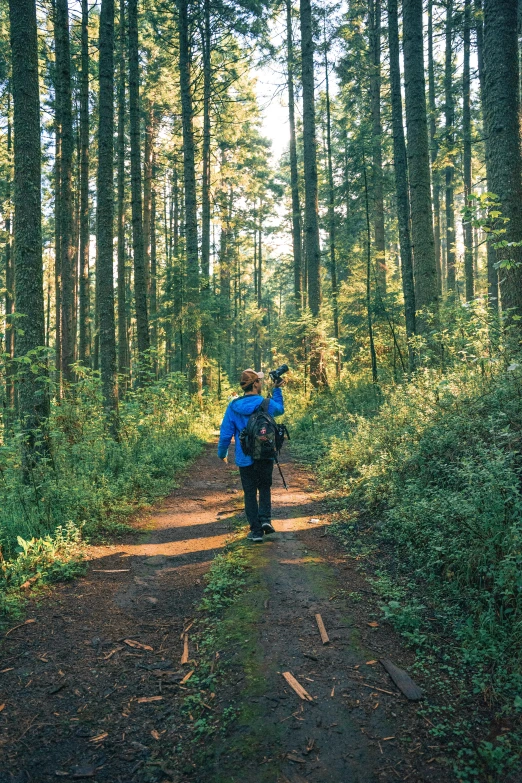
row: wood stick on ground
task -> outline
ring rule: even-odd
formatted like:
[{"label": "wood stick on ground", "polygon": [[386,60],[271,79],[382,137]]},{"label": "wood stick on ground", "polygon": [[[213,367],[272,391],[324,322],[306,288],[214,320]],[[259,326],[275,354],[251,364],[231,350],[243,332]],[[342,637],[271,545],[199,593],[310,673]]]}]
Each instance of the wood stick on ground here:
[{"label": "wood stick on ground", "polygon": [[180,663],[183,665],[184,664],[188,663],[189,657],[188,634],[184,632],[183,637],[183,644],[184,642],[183,652]]},{"label": "wood stick on ground", "polygon": [[320,634],[322,639],[323,645],[328,644],[330,640],[325,628],[324,623],[320,614],[315,614],[315,617]]},{"label": "wood stick on ground", "polygon": [[313,702],[312,697],[308,693],[295,678],[290,672],[283,672],[282,674],[286,681],[290,686],[302,700]]},{"label": "wood stick on ground", "polygon": [[380,659],[380,663],[388,673],[393,681],[401,691],[409,700],[418,701],[423,698],[423,691],[420,689],[406,672],[393,664],[389,659]]},{"label": "wood stick on ground", "polygon": [[131,570],[129,569],[92,569],[92,572],[101,573],[117,573],[128,572]]}]

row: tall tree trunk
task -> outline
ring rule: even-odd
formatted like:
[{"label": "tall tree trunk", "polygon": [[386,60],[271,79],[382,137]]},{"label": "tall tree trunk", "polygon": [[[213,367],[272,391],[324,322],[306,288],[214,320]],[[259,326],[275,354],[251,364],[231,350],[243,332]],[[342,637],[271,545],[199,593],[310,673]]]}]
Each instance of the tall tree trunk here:
[{"label": "tall tree trunk", "polygon": [[71,382],[74,376],[72,369],[75,356],[74,311],[74,269],[75,249],[73,235],[73,208],[72,177],[74,142],[72,110],[71,68],[68,5],[67,0],[56,0],[56,74],[59,102],[61,137],[60,212],[59,216],[61,287],[61,371],[63,380]]},{"label": "tall tree trunk", "polygon": [[363,174],[365,197],[366,229],[367,238],[366,289],[366,301],[367,315],[368,333],[372,374],[372,379],[373,383],[378,383],[378,375],[377,360],[375,348],[372,318],[371,287],[371,264],[372,256],[369,197],[366,164],[366,159],[363,152]]},{"label": "tall tree trunk", "polygon": [[105,409],[110,416],[112,433],[116,435],[116,416],[117,404],[116,381],[116,354],[113,269],[113,219],[114,215],[113,170],[114,104],[114,0],[102,0],[100,16],[99,60],[99,117],[98,140],[97,205],[97,261],[99,338],[100,364],[102,387]]},{"label": "tall tree trunk", "polygon": [[397,0],[388,0],[388,23],[390,66],[390,79],[392,114],[394,166],[396,191],[402,280],[409,362],[410,371],[414,369],[415,357],[411,341],[416,332],[413,263],[410,229],[410,207],[408,185],[407,157],[403,123],[403,114],[401,88],[398,13]]},{"label": "tall tree trunk", "polygon": [[433,43],[433,0],[428,0],[428,89],[430,153],[433,199],[433,216],[434,244],[439,296],[442,294],[443,284],[441,248],[440,209],[440,175],[437,167],[438,145],[436,120],[437,116]]},{"label": "tall tree trunk", "polygon": [[203,9],[202,51],[203,55],[203,132],[202,155],[202,185],[201,196],[202,202],[201,211],[201,288],[204,299],[208,298],[210,287],[210,224],[211,220],[210,183],[211,123],[210,109],[212,82],[211,57],[211,33],[210,10],[210,0],[204,0]]},{"label": "tall tree trunk", "polygon": [[87,366],[90,361],[90,300],[89,255],[90,234],[89,215],[89,50],[88,27],[89,17],[88,0],[82,0],[81,45],[81,75],[80,98],[80,270],[79,293],[79,361]]},{"label": "tall tree trunk", "polygon": [[385,243],[384,201],[383,192],[382,143],[381,101],[381,0],[369,0],[370,71],[370,92],[372,123],[372,171],[373,205],[374,250],[377,283],[381,295],[386,294],[386,266]]},{"label": "tall tree trunk", "polygon": [[[475,24],[477,47],[477,56],[481,99],[484,130],[486,125],[485,88],[485,80],[483,30],[482,9],[482,4],[481,0],[475,0]],[[494,313],[498,313],[499,309],[499,277],[496,265],[496,253],[492,239],[489,235],[486,237],[487,259],[488,303],[489,307]],[[486,143],[485,155],[486,171],[486,175],[488,186],[488,191],[492,193],[490,163],[488,154],[489,148]]]},{"label": "tall tree trunk", "polygon": [[6,235],[5,256],[5,352],[7,357],[5,370],[6,388],[6,404],[9,409],[14,409],[15,399],[14,368],[12,362],[14,355],[15,330],[12,317],[14,310],[14,262],[12,248],[11,228],[12,224],[11,200],[12,196],[12,136],[11,101],[11,83],[8,84],[7,107],[7,160],[9,171],[7,185],[7,204],[5,216],[5,231]]},{"label": "tall tree trunk", "polygon": [[[470,84],[470,34],[471,12],[471,0],[465,0],[464,11],[464,23],[463,38],[464,42],[463,65],[463,158],[464,192],[465,206],[469,208],[472,191],[472,150],[471,127]],[[464,218],[463,227],[465,254],[464,258],[465,278],[465,291],[466,301],[471,301],[474,296],[473,240],[473,230],[470,218]]]},{"label": "tall tree trunk", "polygon": [[120,0],[119,7],[119,56],[117,98],[118,106],[117,149],[117,277],[118,345],[118,372],[121,377],[119,383],[120,396],[125,387],[130,368],[127,323],[126,287],[125,272],[125,118],[125,70],[126,66],[125,57],[126,46],[125,23],[125,0]]},{"label": "tall tree trunk", "polygon": [[152,162],[154,138],[154,117],[155,109],[152,101],[149,98],[146,102],[145,119],[144,148],[143,177],[143,227],[145,271],[147,292],[150,298],[150,264],[151,242],[151,210],[152,188]]},{"label": "tall tree trunk", "polygon": [[[336,227],[335,204],[332,152],[331,127],[331,112],[329,82],[329,70],[328,53],[326,37],[326,11],[324,18],[325,74],[326,114],[326,136],[328,179],[328,214],[329,236],[330,267],[332,291],[332,301],[334,336],[337,344],[335,357],[336,375],[339,380],[341,369],[341,356],[339,344],[340,331],[339,326],[338,288],[337,273],[336,242]],[[386,282],[384,273],[384,283]]]},{"label": "tall tree trunk", "polygon": [[[412,239],[413,243],[415,289],[415,301],[417,310],[437,307],[439,298],[435,257],[430,184],[430,166],[425,91],[423,52],[423,7],[422,0],[403,0],[403,36],[407,139],[408,166],[410,186]],[[426,319],[417,317],[417,330],[422,333],[427,327]]]},{"label": "tall tree trunk", "polygon": [[150,347],[144,241],[142,206],[142,184],[140,139],[139,60],[137,10],[138,0],[128,0],[129,101],[130,145],[131,177],[131,198],[134,274],[134,289],[138,351],[140,360],[144,361],[144,355]]},{"label": "tall tree trunk", "polygon": [[185,206],[185,239],[186,259],[187,311],[189,338],[188,373],[190,392],[201,394],[202,383],[201,360],[201,331],[199,307],[199,271],[196,185],[192,95],[191,88],[191,68],[189,44],[188,0],[177,0],[179,17],[179,70],[182,117]]},{"label": "tall tree trunk", "polygon": [[152,153],[152,177],[151,194],[150,249],[150,306],[151,328],[151,346],[155,349],[154,360],[155,371],[158,372],[158,358],[157,354],[158,346],[157,298],[157,254],[156,231],[156,180],[157,176],[156,157],[154,147]]},{"label": "tall tree trunk", "polygon": [[[9,0],[10,35],[12,58],[12,73],[14,149],[14,224],[15,310],[23,325],[17,336],[15,345],[16,357],[22,358],[44,344],[45,337],[42,260],[40,106],[38,72],[38,46],[36,5],[35,0]],[[20,418],[29,453],[33,452],[37,441],[34,431],[49,414],[49,403],[46,380],[42,371],[34,374],[29,363],[20,364],[17,392]]]},{"label": "tall tree trunk", "polygon": [[[508,311],[511,316],[522,316],[522,248],[510,243],[522,243],[522,161],[519,116],[517,13],[516,4],[509,0],[484,0],[485,129],[486,147],[490,178],[487,185],[499,198],[503,216],[508,218],[503,237],[510,245],[497,249],[497,257],[501,261],[500,282],[503,310]],[[520,335],[520,321],[511,320]]]},{"label": "tall tree trunk", "polygon": [[[55,317],[55,363],[58,393],[59,397],[61,394],[61,356],[62,352],[61,341],[62,327],[61,323],[62,317],[61,307],[62,293],[61,270],[61,160],[62,140],[61,95],[60,86],[56,63],[55,62],[54,79],[54,110],[55,116],[54,120],[55,140],[54,183],[54,216],[55,224],[54,228],[55,250],[54,257]],[[56,1],[52,0],[53,18],[55,41],[57,37],[56,20]]]},{"label": "tall tree trunk", "polygon": [[456,287],[456,273],[455,264],[456,250],[454,196],[454,183],[455,153],[454,148],[455,144],[454,131],[455,113],[453,91],[453,54],[452,47],[453,25],[453,0],[447,0],[446,7],[445,40],[445,73],[444,77],[445,99],[445,139],[447,164],[445,168],[445,197],[447,257],[447,286],[449,291],[454,291]]},{"label": "tall tree trunk", "polygon": [[[301,55],[302,63],[303,113],[303,143],[305,198],[305,238],[308,275],[308,301],[311,313],[316,324],[320,315],[321,299],[320,258],[320,245],[318,215],[318,184],[315,123],[314,80],[314,48],[311,5],[310,0],[300,0]],[[310,379],[315,388],[326,383],[326,376],[321,349],[317,346],[310,358]]]},{"label": "tall tree trunk", "polygon": [[294,74],[294,55],[292,35],[292,0],[286,0],[287,48],[288,103],[289,109],[290,147],[290,168],[292,211],[292,237],[294,284],[294,297],[297,310],[302,308],[302,279],[303,275],[301,217],[301,211],[299,191],[299,181],[297,151],[295,117]]}]

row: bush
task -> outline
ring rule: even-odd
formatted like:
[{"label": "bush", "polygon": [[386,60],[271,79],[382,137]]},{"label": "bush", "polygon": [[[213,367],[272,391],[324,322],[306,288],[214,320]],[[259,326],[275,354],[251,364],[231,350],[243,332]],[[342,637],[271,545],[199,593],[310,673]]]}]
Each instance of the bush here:
[{"label": "bush", "polygon": [[14,574],[21,568],[25,575],[41,568],[36,552],[47,553],[51,560],[64,550],[63,535],[66,530],[71,541],[82,534],[91,537],[105,531],[118,531],[127,515],[166,494],[175,486],[175,475],[198,453],[210,427],[215,425],[212,403],[208,402],[204,411],[197,409],[186,392],[184,376],[173,374],[126,395],[119,408],[119,441],[110,438],[103,413],[99,378],[83,369],[83,376],[71,389],[65,400],[54,404],[48,424],[41,434],[45,456],[32,467],[24,480],[21,462],[20,434],[13,430],[0,446],[0,547],[4,568],[0,576],[0,592],[15,586]]},{"label": "bush", "polygon": [[[520,688],[522,677],[519,654],[522,637],[522,511],[520,443],[522,434],[522,375],[516,362],[507,370],[496,369],[486,373],[468,363],[442,376],[435,370],[421,370],[410,382],[384,390],[380,407],[372,406],[368,391],[366,412],[354,412],[351,404],[352,386],[340,387],[316,401],[299,423],[298,438],[307,442],[312,414],[320,459],[317,467],[323,485],[348,508],[372,511],[374,532],[394,555],[399,574],[412,576],[451,626],[454,637],[462,646],[465,660],[473,664],[476,689],[486,688],[493,678],[496,689]],[[405,618],[398,606],[388,604],[387,615]],[[361,382],[355,385],[355,397],[360,411]]]}]

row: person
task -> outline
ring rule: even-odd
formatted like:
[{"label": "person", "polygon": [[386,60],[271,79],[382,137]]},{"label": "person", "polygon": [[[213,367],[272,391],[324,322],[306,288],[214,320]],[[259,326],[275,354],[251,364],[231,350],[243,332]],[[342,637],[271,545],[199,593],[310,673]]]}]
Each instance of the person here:
[{"label": "person", "polygon": [[[235,439],[235,462],[239,468],[245,503],[245,511],[250,528],[247,538],[254,543],[262,543],[264,535],[274,533],[275,530],[271,523],[271,490],[274,459],[255,460],[243,452],[239,437],[242,430],[246,427],[249,417],[264,402],[261,392],[265,374],[249,368],[241,372],[240,385],[244,394],[229,403],[221,425],[218,446],[218,456],[221,460],[226,461],[231,440]],[[284,411],[283,395],[281,390],[284,380],[280,378],[275,382],[272,397],[269,402],[268,413],[273,417],[282,415]]]}]

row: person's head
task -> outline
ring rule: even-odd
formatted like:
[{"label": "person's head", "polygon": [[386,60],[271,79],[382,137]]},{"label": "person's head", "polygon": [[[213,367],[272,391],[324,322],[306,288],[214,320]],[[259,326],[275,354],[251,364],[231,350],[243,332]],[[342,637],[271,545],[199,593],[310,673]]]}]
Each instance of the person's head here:
[{"label": "person's head", "polygon": [[240,386],[245,394],[260,394],[262,388],[264,376],[264,372],[257,372],[250,368],[248,368],[242,372],[240,379]]}]

